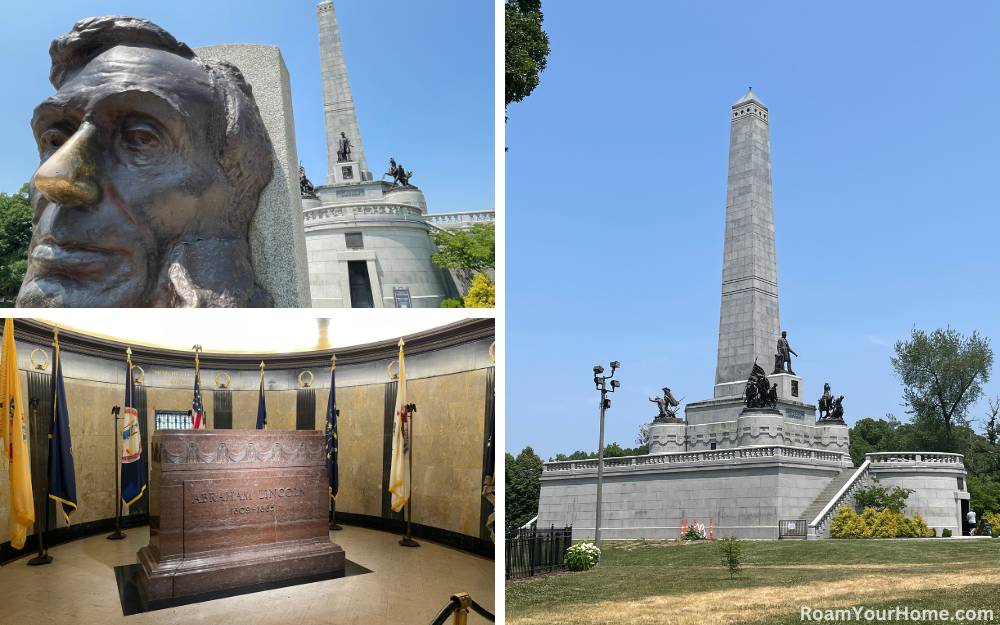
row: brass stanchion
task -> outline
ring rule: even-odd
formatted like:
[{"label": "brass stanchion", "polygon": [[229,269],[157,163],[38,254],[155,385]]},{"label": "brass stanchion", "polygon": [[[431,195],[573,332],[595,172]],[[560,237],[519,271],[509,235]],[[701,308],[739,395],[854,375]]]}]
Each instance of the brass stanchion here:
[{"label": "brass stanchion", "polygon": [[457,593],[450,598],[453,600],[459,600],[460,606],[454,613],[453,625],[467,625],[469,610],[472,604],[472,600],[468,593]]},{"label": "brass stanchion", "polygon": [[[37,447],[41,435],[39,423],[37,417],[37,411],[39,404],[39,398],[33,396],[29,401],[31,412],[31,424],[35,442],[36,450],[34,462],[35,468],[35,474],[39,476],[39,486],[41,487],[40,459]],[[41,531],[41,521],[36,517],[34,525],[38,546],[37,550],[38,555],[28,561],[28,565],[42,565],[52,562],[52,557],[46,554],[43,540],[45,536]],[[35,509],[37,514],[38,505],[36,501]],[[47,505],[46,507],[46,522],[47,520]]]},{"label": "brass stanchion", "polygon": [[[119,474],[119,467],[120,457],[118,443],[118,434],[120,431],[118,427],[118,422],[120,414],[120,407],[115,405],[112,409],[112,414],[115,420],[115,437],[115,462],[116,472],[115,476],[116,480],[116,510],[115,531],[105,538],[115,540],[124,539],[127,535],[121,532],[120,523],[122,508],[122,504],[120,491],[121,485],[121,478]],[[128,375],[131,376],[131,371]]]}]

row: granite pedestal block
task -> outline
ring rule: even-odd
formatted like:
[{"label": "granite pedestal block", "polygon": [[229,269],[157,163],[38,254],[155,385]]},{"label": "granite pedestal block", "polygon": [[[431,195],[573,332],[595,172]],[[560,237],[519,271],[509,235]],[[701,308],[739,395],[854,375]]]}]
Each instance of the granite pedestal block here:
[{"label": "granite pedestal block", "polygon": [[150,543],[138,552],[138,584],[149,599],[164,599],[345,569],[345,550],[330,541],[328,527],[329,496],[323,432],[315,431],[213,430],[158,430],[151,436],[150,519]]},{"label": "granite pedestal block", "polygon": [[675,422],[654,421],[649,428],[649,454],[658,454],[685,451],[686,424],[681,419],[676,419]]},{"label": "granite pedestal block", "polygon": [[784,428],[784,417],[779,410],[763,408],[761,409],[746,409],[741,412],[737,420],[737,447],[743,447],[767,445],[785,445]]}]

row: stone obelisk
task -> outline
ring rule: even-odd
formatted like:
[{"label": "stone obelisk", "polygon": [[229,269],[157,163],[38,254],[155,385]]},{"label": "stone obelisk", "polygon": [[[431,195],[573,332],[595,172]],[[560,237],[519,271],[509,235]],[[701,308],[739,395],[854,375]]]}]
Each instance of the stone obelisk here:
[{"label": "stone obelisk", "polygon": [[327,184],[334,184],[339,181],[334,171],[337,166],[341,132],[352,144],[350,161],[358,163],[364,178],[370,178],[364,153],[338,25],[333,2],[326,0],[317,5],[320,45],[321,68],[328,153],[328,169]]},{"label": "stone obelisk", "polygon": [[751,90],[732,107],[720,324],[715,390],[715,398],[741,395],[755,360],[769,375],[774,367],[774,356],[780,332],[771,174],[768,109]]}]

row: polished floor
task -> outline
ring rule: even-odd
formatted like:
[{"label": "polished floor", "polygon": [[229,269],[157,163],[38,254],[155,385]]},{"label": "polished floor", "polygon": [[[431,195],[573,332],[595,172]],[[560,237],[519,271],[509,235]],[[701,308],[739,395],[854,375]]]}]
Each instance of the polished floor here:
[{"label": "polished floor", "polygon": [[[494,562],[423,540],[420,548],[405,548],[398,545],[399,536],[345,525],[343,530],[330,533],[333,540],[344,547],[348,558],[373,571],[369,574],[312,583],[123,617],[113,567],[135,562],[135,551],[148,543],[148,527],[130,528],[126,540],[108,541],[103,534],[52,547],[54,562],[40,567],[28,566],[26,557],[0,567],[0,586],[3,590],[0,622],[22,625],[69,623],[76,625],[147,624],[275,625],[280,624],[323,625],[357,624],[426,625],[455,592],[467,592],[484,607],[495,614]],[[472,612],[467,622],[478,625],[488,622]]]}]

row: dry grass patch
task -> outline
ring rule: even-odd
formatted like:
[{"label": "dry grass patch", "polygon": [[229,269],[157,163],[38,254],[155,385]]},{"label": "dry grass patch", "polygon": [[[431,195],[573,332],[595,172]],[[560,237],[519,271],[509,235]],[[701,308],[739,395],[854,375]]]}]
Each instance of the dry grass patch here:
[{"label": "dry grass patch", "polygon": [[[957,575],[953,572],[897,576],[866,574],[835,581],[818,581],[803,585],[787,587],[769,586],[652,597],[628,601],[607,601],[589,605],[583,604],[565,606],[556,614],[552,613],[507,617],[506,622],[515,625],[604,625],[609,623],[633,625],[659,624],[668,625],[728,625],[739,622],[761,620],[781,614],[798,613],[803,604],[815,609],[838,608],[903,599],[927,590],[960,590],[969,586],[1000,585],[1000,569],[984,568]],[[808,565],[804,567],[789,566],[768,568],[838,568],[838,565]],[[903,564],[853,567],[865,569],[877,568],[900,569]]]}]

